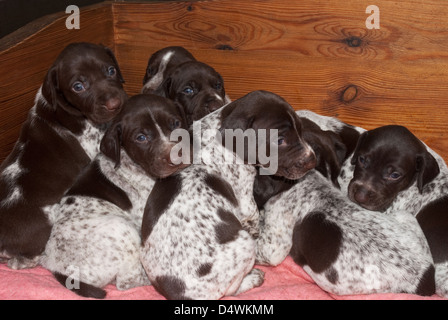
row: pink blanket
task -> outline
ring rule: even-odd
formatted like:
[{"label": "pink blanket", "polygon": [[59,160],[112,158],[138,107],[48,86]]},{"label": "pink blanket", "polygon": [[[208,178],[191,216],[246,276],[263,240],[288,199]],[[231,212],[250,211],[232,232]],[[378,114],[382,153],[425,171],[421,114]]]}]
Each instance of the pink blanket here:
[{"label": "pink blanket", "polygon": [[[306,299],[321,300],[345,300],[349,299],[368,300],[434,300],[443,299],[436,295],[429,297],[407,294],[378,294],[362,295],[340,296],[327,293],[318,287],[302,268],[295,264],[289,256],[283,263],[276,267],[257,266],[265,272],[265,281],[262,286],[234,297],[226,297],[225,300],[302,300]],[[83,299],[58,283],[50,272],[41,267],[24,270],[11,270],[4,264],[0,264],[0,300],[23,299]],[[151,286],[140,287],[125,291],[118,291],[114,285],[108,285],[106,289],[107,293],[106,299],[117,300],[125,300],[138,299],[142,300],[155,299],[165,299]]]}]

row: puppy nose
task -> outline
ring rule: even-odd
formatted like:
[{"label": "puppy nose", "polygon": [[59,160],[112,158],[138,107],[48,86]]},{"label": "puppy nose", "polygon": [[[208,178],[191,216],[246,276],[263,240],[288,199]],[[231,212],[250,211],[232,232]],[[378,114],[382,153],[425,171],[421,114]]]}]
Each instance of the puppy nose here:
[{"label": "puppy nose", "polygon": [[311,156],[308,158],[306,160],[304,164],[304,168],[308,170],[310,170],[316,167],[317,162],[316,158],[313,153],[313,156]]},{"label": "puppy nose", "polygon": [[162,158],[162,161],[166,163],[170,166],[173,166],[174,165],[169,154],[168,155]]},{"label": "puppy nose", "polygon": [[[315,154],[310,147],[308,150],[304,155],[304,156],[299,162],[299,166],[300,166],[306,170],[310,170],[316,167],[317,161]],[[306,147],[302,146],[302,149]]]},{"label": "puppy nose", "polygon": [[354,191],[353,196],[355,201],[360,204],[365,204],[369,202],[372,195],[372,192],[368,189],[360,185],[355,185],[354,187]]},{"label": "puppy nose", "polygon": [[212,112],[218,109],[223,106],[223,105],[222,101],[219,101],[213,98],[213,99],[208,100],[206,104],[207,108]]},{"label": "puppy nose", "polygon": [[121,100],[118,98],[111,98],[106,101],[104,105],[108,111],[114,111],[118,109],[121,105]]}]

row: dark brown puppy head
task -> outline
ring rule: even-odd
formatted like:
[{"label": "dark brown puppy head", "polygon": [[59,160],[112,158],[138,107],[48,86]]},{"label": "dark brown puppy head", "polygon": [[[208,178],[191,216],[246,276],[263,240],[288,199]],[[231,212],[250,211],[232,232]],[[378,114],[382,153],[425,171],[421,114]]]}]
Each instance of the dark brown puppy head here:
[{"label": "dark brown puppy head", "polygon": [[339,132],[327,131],[323,130],[314,122],[306,118],[301,118],[302,123],[303,135],[304,140],[310,145],[314,152],[317,160],[316,169],[318,171],[324,176],[332,181],[333,185],[339,188],[340,187],[337,179],[341,171],[342,165],[353,151],[360,134],[355,128],[349,125],[345,125]]},{"label": "dark brown puppy head", "polygon": [[140,93],[153,93],[162,83],[172,71],[176,67],[182,63],[189,61],[197,61],[189,51],[182,47],[178,46],[170,46],[157,51],[149,59],[143,81],[143,87]]},{"label": "dark brown puppy head", "polygon": [[128,101],[120,114],[113,122],[111,126],[106,132],[100,146],[101,152],[114,161],[119,167],[121,148],[123,148],[132,160],[139,165],[153,178],[163,178],[173,174],[181,169],[187,167],[190,163],[173,163],[171,156],[172,149],[177,143],[177,141],[170,141],[170,135],[176,129],[187,129],[185,118],[182,109],[169,99],[153,95],[142,94],[131,97]]},{"label": "dark brown puppy head", "polygon": [[56,110],[60,108],[72,116],[84,117],[96,124],[106,123],[113,119],[120,111],[127,97],[122,87],[123,79],[117,62],[111,50],[103,46],[87,43],[74,43],[69,45],[63,50],[47,73],[42,88],[42,94],[49,104]]},{"label": "dark brown puppy head", "polygon": [[190,61],[178,65],[158,89],[156,93],[178,102],[183,107],[187,117],[188,124],[191,125],[193,121],[198,120],[223,106],[226,102],[226,98],[224,86],[224,82],[220,74],[208,65],[197,61]]},{"label": "dark brown puppy head", "polygon": [[[276,94],[264,91],[254,91],[226,106],[222,111],[222,126],[220,130],[222,134],[229,129],[235,131],[239,129],[250,132],[249,128],[254,130],[256,137],[256,166],[267,167],[260,157],[260,148],[269,155],[271,148],[270,144],[275,144],[278,149],[277,162],[277,170],[274,174],[289,179],[297,179],[301,177],[309,170],[315,167],[316,163],[316,158],[311,148],[302,138],[302,124],[300,119],[289,104],[282,98]],[[247,161],[248,151],[251,147],[248,139],[244,139],[244,149],[245,155],[240,157]],[[271,129],[277,130],[277,138],[275,140],[271,136]],[[265,135],[266,139],[261,138],[261,134]],[[265,143],[264,147],[259,143]]]},{"label": "dark brown puppy head", "polygon": [[363,133],[360,137],[351,162],[355,165],[354,176],[348,187],[349,198],[368,210],[383,211],[387,209],[400,191],[405,190],[416,181],[419,191],[422,192],[423,187],[437,176],[439,172],[439,167],[435,159],[427,150],[424,144],[407,129],[401,126],[391,125],[382,127]]}]

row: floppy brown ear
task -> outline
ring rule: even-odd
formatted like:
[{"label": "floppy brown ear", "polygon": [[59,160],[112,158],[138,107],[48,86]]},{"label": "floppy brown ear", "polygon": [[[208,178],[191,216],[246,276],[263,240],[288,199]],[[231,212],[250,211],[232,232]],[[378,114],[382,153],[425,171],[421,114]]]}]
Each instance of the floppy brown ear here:
[{"label": "floppy brown ear", "polygon": [[426,151],[422,154],[416,155],[417,185],[420,193],[422,193],[423,187],[428,183],[432,181],[439,173],[440,169],[436,160],[430,153]]},{"label": "floppy brown ear", "polygon": [[234,129],[232,130],[241,129],[244,131],[249,128],[251,128],[255,119],[255,116],[250,116],[243,106],[239,106],[240,102],[237,100],[232,102],[223,108],[221,115],[221,127],[219,130],[222,134],[225,129]]},{"label": "floppy brown ear", "polygon": [[100,151],[106,156],[115,162],[115,168],[119,167],[121,158],[120,155],[121,151],[122,135],[122,128],[120,123],[115,123],[110,127],[109,127],[104,136],[101,142],[100,147]]},{"label": "floppy brown ear", "polygon": [[143,85],[145,85],[148,81],[152,74],[152,70],[149,62],[150,61],[149,59],[146,69],[145,74],[143,80]]},{"label": "floppy brown ear", "polygon": [[51,106],[55,107],[57,105],[57,101],[60,94],[59,88],[58,69],[57,65],[54,64],[48,71],[45,77],[42,87],[42,94],[46,101],[51,104]]},{"label": "floppy brown ear", "polygon": [[118,77],[121,83],[125,83],[125,82],[120,69],[119,66],[118,62],[114,54],[110,48],[106,47],[104,47],[104,48],[106,52],[110,57],[113,61],[115,65]]},{"label": "floppy brown ear", "polygon": [[356,164],[359,154],[359,150],[368,134],[368,132],[367,131],[362,133],[358,140],[352,156],[350,164],[351,163],[352,165]]}]

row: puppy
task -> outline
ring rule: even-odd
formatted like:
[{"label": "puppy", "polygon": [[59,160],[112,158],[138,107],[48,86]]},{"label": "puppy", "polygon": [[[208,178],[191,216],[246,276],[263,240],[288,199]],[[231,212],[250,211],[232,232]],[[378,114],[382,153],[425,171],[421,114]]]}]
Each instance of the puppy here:
[{"label": "puppy", "polygon": [[212,67],[204,63],[197,61],[187,61],[175,67],[155,92],[155,93],[173,100],[180,104],[183,107],[187,117],[188,124],[191,125],[193,122],[218,109],[230,101],[225,92],[223,79],[219,73],[215,71]]},{"label": "puppy", "polygon": [[273,143],[278,144],[278,169],[277,174],[292,179],[298,178],[315,165],[315,156],[311,149],[301,138],[301,122],[289,104],[275,94],[262,91],[255,91],[206,116],[200,121],[193,124],[195,141],[201,141],[201,163],[188,167],[177,175],[156,182],[146,204],[142,225],[142,242],[141,260],[151,282],[159,292],[169,299],[218,299],[227,295],[235,295],[259,285],[263,282],[263,272],[253,268],[255,257],[255,241],[253,237],[257,237],[259,215],[253,197],[253,184],[256,173],[254,166],[264,165],[258,155],[252,164],[248,155],[248,143],[242,143],[245,155],[237,152],[222,139],[230,131],[239,129],[246,132],[255,132],[259,138],[259,129],[278,129],[278,138],[271,142],[271,135],[263,143],[265,149]]},{"label": "puppy", "polygon": [[367,132],[362,135],[350,164],[355,165],[353,178],[348,187],[348,194],[350,199],[369,210],[378,211],[385,211],[390,205],[400,191],[409,188],[415,181],[420,193],[423,191],[424,186],[430,182],[438,175],[440,170],[436,160],[428,151],[425,145],[404,127],[392,125],[378,128]]},{"label": "puppy", "polygon": [[99,144],[107,123],[111,121],[120,111],[127,97],[122,87],[123,80],[116,59],[110,50],[102,46],[86,43],[74,43],[64,49],[50,68],[36,96],[35,104],[29,112],[28,117],[21,130],[20,136],[13,150],[0,167],[0,258],[9,259],[8,265],[13,268],[33,267],[36,263],[36,257],[43,251],[51,230],[51,222],[47,219],[46,208],[58,202],[74,182],[77,177],[99,151]]},{"label": "puppy", "polygon": [[[353,152],[361,131],[357,128],[330,117],[321,116],[310,111],[306,110],[295,111],[301,117],[303,138],[312,148],[316,156],[317,161],[315,169],[325,177],[331,180],[334,185],[339,188],[338,178],[343,164]],[[265,203],[272,197],[291,188],[298,181],[286,179],[272,175],[257,175],[254,185],[254,197],[259,209],[262,209]]]},{"label": "puppy", "polygon": [[175,143],[169,140],[172,130],[185,127],[185,119],[179,107],[167,99],[152,95],[138,95],[129,99],[125,108],[107,131],[101,143],[101,153],[83,173],[59,204],[53,208],[56,219],[51,235],[41,260],[42,265],[53,272],[60,282],[81,296],[103,298],[106,294],[102,287],[114,281],[118,289],[123,290],[142,285],[147,285],[149,282],[139,260],[140,232],[141,221],[145,204],[155,179],[168,177],[189,164],[172,164],[170,154]]},{"label": "puppy", "polygon": [[197,61],[189,51],[182,47],[178,46],[171,46],[159,50],[152,55],[149,59],[143,81],[143,88],[141,89],[141,93],[154,93],[157,89],[173,70],[173,69],[184,62],[191,61]]},{"label": "puppy", "polygon": [[261,264],[278,265],[289,253],[295,262],[303,268],[321,288],[331,293],[339,295],[402,292],[423,295],[432,295],[435,289],[433,260],[426,240],[415,218],[406,212],[396,212],[390,215],[375,215],[351,202],[340,190],[336,188],[324,177],[314,169],[302,178],[290,189],[271,198],[264,206],[264,224],[260,226],[260,236],[257,243],[257,262]]},{"label": "puppy", "polygon": [[353,177],[348,186],[348,195],[351,200],[368,210],[379,211],[389,214],[402,210],[412,214],[416,217],[428,241],[434,259],[436,271],[436,290],[439,295],[448,297],[448,210],[448,170],[445,161],[416,137],[405,127],[392,125],[378,128],[364,133],[361,137],[351,162],[354,167]]}]

